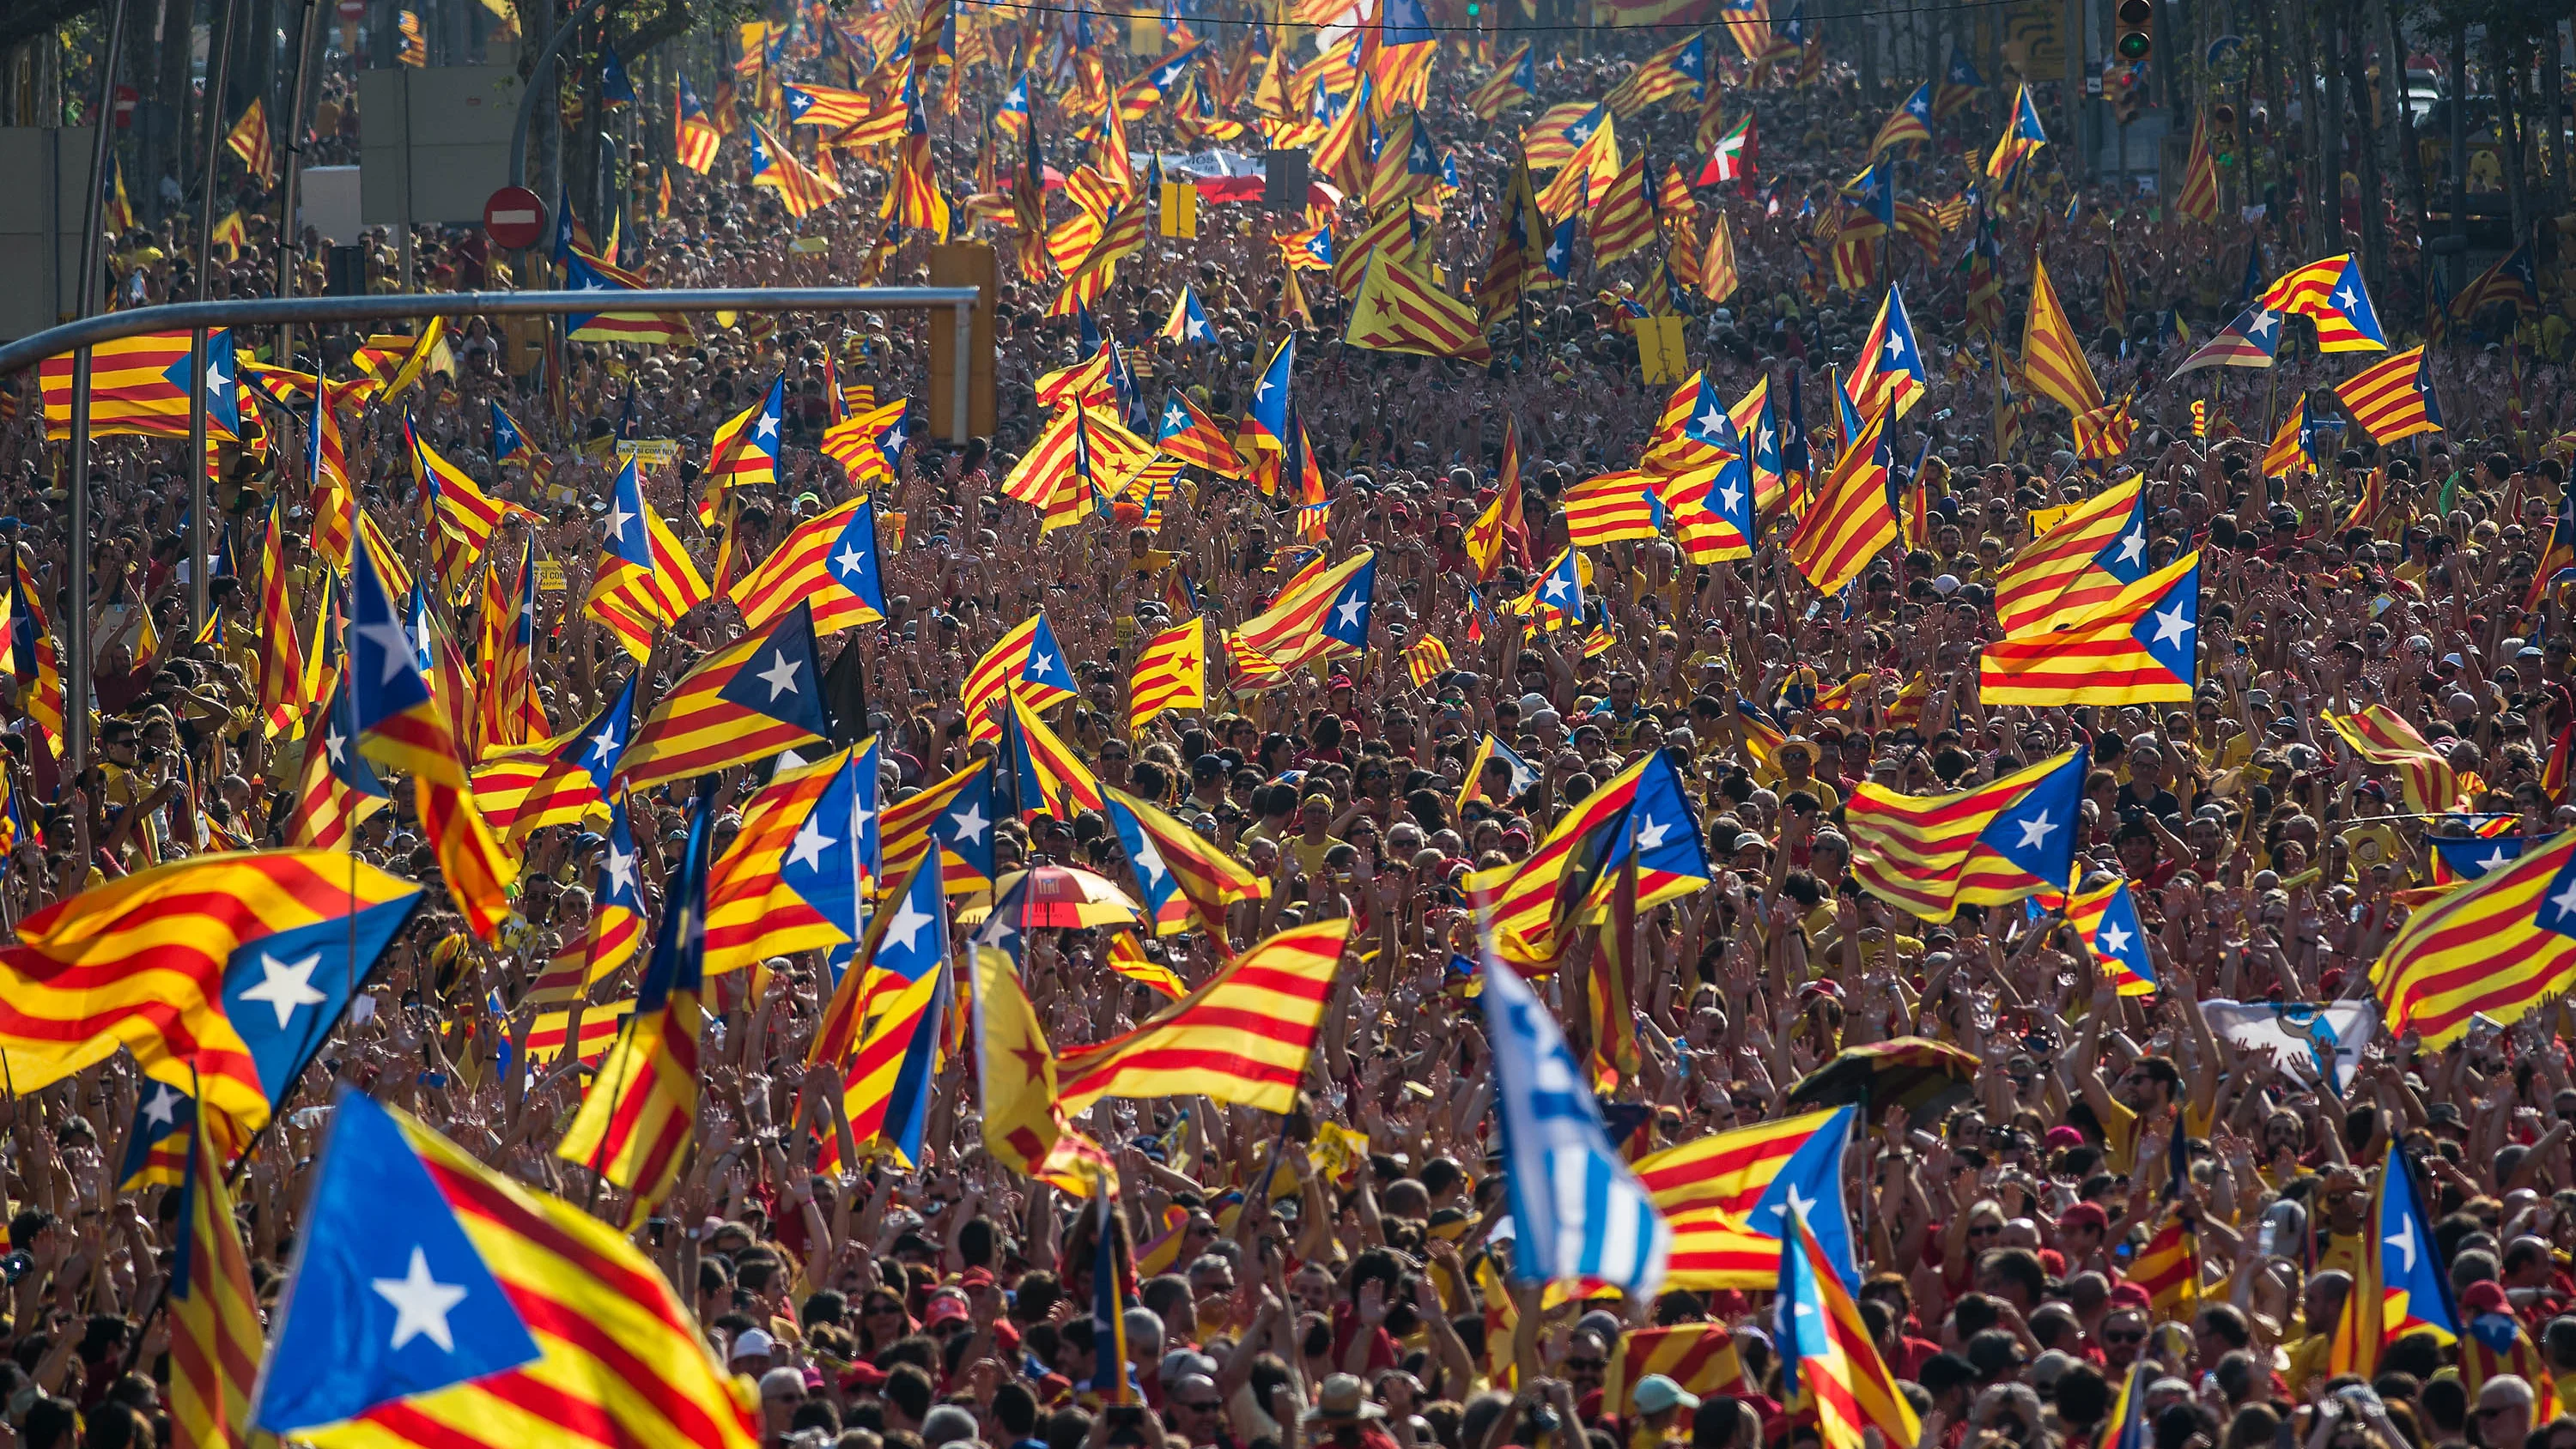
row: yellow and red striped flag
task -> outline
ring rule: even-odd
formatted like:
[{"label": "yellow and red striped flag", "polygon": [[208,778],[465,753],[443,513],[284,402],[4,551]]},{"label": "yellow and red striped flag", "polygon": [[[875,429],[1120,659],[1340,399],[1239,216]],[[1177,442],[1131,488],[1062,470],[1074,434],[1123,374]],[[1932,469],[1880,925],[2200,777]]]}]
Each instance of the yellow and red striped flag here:
[{"label": "yellow and red striped flag", "polygon": [[701,176],[708,174],[714,163],[722,134],[708,116],[686,77],[682,75],[678,79],[675,101],[674,160]]},{"label": "yellow and red striped flag", "polygon": [[2198,109],[2184,170],[2182,187],[2176,201],[2176,214],[2184,219],[2207,223],[2217,219],[2218,192],[2214,161],[2209,139],[2209,118],[2206,107]]},{"label": "yellow and red striped flag", "polygon": [[1144,800],[1104,786],[1104,810],[1140,883],[1158,935],[1173,935],[1196,926],[1207,931],[1220,956],[1232,954],[1224,923],[1228,905],[1266,898],[1269,886],[1263,878],[1176,819]]},{"label": "yellow and red striped flag", "polygon": [[2022,370],[2028,387],[2080,416],[2102,406],[2104,398],[2080,342],[2046,275],[2044,264],[2034,258],[2029,309],[2022,347]]},{"label": "yellow and red striped flag", "polygon": [[1647,155],[1642,149],[1627,161],[1593,200],[1587,227],[1595,266],[1606,266],[1644,249],[1656,236],[1656,213],[1649,199],[1646,179]]},{"label": "yellow and red striped flag", "polygon": [[1450,667],[1451,655],[1444,642],[1435,636],[1426,636],[1405,649],[1403,656],[1412,682],[1416,688],[1424,688]]},{"label": "yellow and red striped flag", "polygon": [[2255,301],[2264,310],[2308,317],[2315,324],[2320,352],[2386,351],[2386,343],[2357,260],[2347,252],[2301,266],[2275,280]]},{"label": "yellow and red striped flag", "polygon": [[2200,1301],[2200,1265],[2196,1236],[2179,1216],[2169,1215],[2152,1234],[2129,1272],[2129,1281],[2146,1290],[2150,1297],[2149,1315],[2154,1322],[2189,1322]]},{"label": "yellow and red striped flag", "polygon": [[556,1152],[560,1159],[580,1165],[631,1193],[626,1224],[630,1232],[654,1212],[676,1184],[693,1132],[699,1092],[697,1078],[704,1014],[701,1001],[709,862],[717,792],[712,778],[702,785],[692,815],[682,861],[671,886],[652,954],[641,978],[630,1027],[602,1062]]},{"label": "yellow and red striped flag", "polygon": [[755,120],[751,124],[752,185],[773,191],[791,218],[799,219],[841,197],[843,189],[831,178],[803,164],[788,147],[773,136]]},{"label": "yellow and red striped flag", "polygon": [[2086,754],[2072,750],[1970,790],[1942,796],[1907,796],[1870,781],[1856,785],[1846,810],[1846,828],[1853,845],[1851,875],[1869,893],[1927,921],[1949,921],[1960,904],[2003,905],[2045,891],[2064,891],[2071,868],[2074,817],[2080,812]]},{"label": "yellow and red striped flag", "polygon": [[1649,1375],[1661,1375],[1674,1381],[1685,1392],[1702,1397],[1745,1390],[1747,1385],[1731,1327],[1722,1323],[1699,1323],[1624,1332],[1602,1380],[1604,1409],[1625,1415],[1636,1411],[1630,1395],[1638,1381]]},{"label": "yellow and red striped flag", "polygon": [[261,558],[259,703],[266,737],[273,738],[284,732],[303,714],[310,701],[303,697],[305,665],[295,621],[284,552],[281,518],[284,505],[282,496],[272,499],[263,533]]},{"label": "yellow and red striped flag", "polygon": [[1060,1109],[1074,1115],[1104,1096],[1143,1097],[1195,1094],[1264,1111],[1283,1112],[1293,1108],[1351,930],[1347,918],[1289,927],[1234,959],[1194,992],[1121,1037],[1067,1053],[1059,1063]]},{"label": "yellow and red striped flag", "polygon": [[[181,331],[150,333],[102,342],[91,348],[91,436],[118,434],[186,438],[190,431],[189,405],[198,392],[189,383],[191,333]],[[46,357],[38,367],[47,441],[69,438],[73,353],[67,352]]]},{"label": "yellow and red striped flag", "polygon": [[635,732],[619,760],[613,790],[627,792],[760,760],[786,750],[821,743],[828,735],[809,611],[800,604],[764,633],[754,634],[704,657],[665,693]]},{"label": "yellow and red striped flag", "polygon": [[226,1159],[216,1146],[211,1112],[200,1106],[191,1116],[182,1216],[184,1239],[167,1292],[169,1318],[171,1449],[231,1449],[252,1443],[251,1400],[265,1334],[226,1179]]},{"label": "yellow and red striped flag", "polygon": [[2198,680],[2200,555],[2196,551],[2143,578],[2115,600],[2050,632],[1987,643],[1980,657],[1980,699],[1987,704],[2055,705],[2153,703],[2191,700]]},{"label": "yellow and red striped flag", "polygon": [[1130,680],[1129,713],[1131,731],[1139,729],[1158,714],[1168,711],[1201,710],[1206,706],[1205,678],[1207,625],[1203,618],[1194,618],[1152,635],[1137,653]]},{"label": "yellow and red striped flag", "polygon": [[1481,317],[1474,305],[1443,292],[1425,275],[1381,249],[1370,254],[1345,334],[1345,341],[1361,348],[1482,363],[1491,359],[1491,349]]},{"label": "yellow and red striped flag", "polygon": [[873,499],[861,497],[801,524],[728,592],[750,628],[765,628],[801,599],[811,607],[817,635],[883,620],[884,600],[876,509]]},{"label": "yellow and red striped flag", "polygon": [[2099,606],[2143,574],[2146,554],[2139,477],[2132,476],[2078,505],[2014,558],[1996,581],[1995,610],[2008,637],[2048,629]]},{"label": "yellow and red striped flag", "polygon": [[1040,712],[1075,696],[1069,666],[1043,610],[1016,625],[979,657],[962,686],[961,702],[970,726],[970,741],[998,740],[1002,727],[993,710],[1007,685]]},{"label": "yellow and red striped flag", "polygon": [[[693,559],[641,490],[636,462],[630,458],[619,471],[607,529],[583,611],[601,623],[639,665],[648,658],[655,635],[710,597],[710,587]],[[766,627],[771,620],[746,621],[755,629]]]},{"label": "yellow and red striped flag", "polygon": [[1864,571],[1879,553],[1899,538],[1898,522],[1887,498],[1888,464],[1883,436],[1888,414],[1878,409],[1867,416],[1817,493],[1790,542],[1791,559],[1803,577],[1821,594],[1836,594]]},{"label": "yellow and red striped flag", "polygon": [[2354,715],[2324,711],[2326,723],[2366,762],[2395,769],[2408,812],[2420,814],[2450,811],[2463,805],[2463,785],[2456,770],[2404,717],[2385,704],[2372,703]]},{"label": "yellow and red striped flag", "polygon": [[710,440],[710,458],[702,480],[698,511],[701,526],[713,527],[726,494],[733,488],[773,485],[781,443],[783,376],[773,379],[759,401],[719,426]]},{"label": "yellow and red striped flag", "polygon": [[1881,1357],[1847,1287],[1840,1280],[1803,1211],[1793,1208],[1787,1216],[1779,1274],[1781,1341],[1779,1345],[1783,1404],[1794,1413],[1814,1415],[1821,1449],[1863,1449],[1871,1429],[1888,1445],[1916,1443],[1922,1435],[1916,1415]]},{"label": "yellow and red striped flag", "polygon": [[1650,494],[1651,482],[1645,474],[1631,469],[1599,475],[1565,490],[1560,500],[1570,545],[1576,547],[1595,547],[1618,541],[1651,539],[1661,536],[1657,524],[1660,511]]},{"label": "yellow and red striped flag", "polygon": [[2420,346],[2389,357],[2336,387],[2336,394],[2353,420],[2382,446],[2422,433],[2442,431],[2443,425],[2425,355],[2426,349]]},{"label": "yellow and red striped flag", "polygon": [[245,111],[226,135],[225,146],[240,158],[254,177],[265,183],[272,177],[274,151],[263,97],[254,96]]}]

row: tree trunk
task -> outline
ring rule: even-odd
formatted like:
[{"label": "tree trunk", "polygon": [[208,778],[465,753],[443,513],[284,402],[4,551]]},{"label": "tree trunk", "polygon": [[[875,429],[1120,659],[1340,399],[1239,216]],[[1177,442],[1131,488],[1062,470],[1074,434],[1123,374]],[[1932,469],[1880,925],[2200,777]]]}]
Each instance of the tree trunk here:
[{"label": "tree trunk", "polygon": [[2398,150],[2398,164],[2407,183],[2414,208],[2413,225],[2420,246],[2423,232],[2428,225],[2429,201],[2421,150],[2416,140],[2413,120],[2403,100],[2407,93],[2405,58],[2408,52],[2397,7],[2388,0],[2377,0],[2383,17],[2388,51],[2397,67],[2397,89],[2393,94],[2402,99],[2391,120]]},{"label": "tree trunk", "polygon": [[2312,79],[2321,76],[2318,55],[2316,6],[2309,0],[2300,0],[2287,10],[2294,60],[2290,82],[2300,118],[2298,136],[2303,155],[2299,170],[2305,226],[2300,230],[2303,251],[2313,254],[2331,250],[2333,203],[2325,187],[2331,172],[2323,154],[2324,108]]},{"label": "tree trunk", "polygon": [[2497,111],[2497,133],[2502,172],[2508,196],[2513,239],[2517,245],[2529,239],[2529,213],[2524,161],[2524,138],[2519,116],[2522,99],[2522,66],[2513,41],[2497,24],[2487,28],[2488,69],[2495,80]]},{"label": "tree trunk", "polygon": [[[2368,8],[2356,4],[2347,13],[2344,35],[2346,72],[2359,100],[2355,152],[2360,197],[2363,266],[2366,280],[2383,295],[2387,294],[2389,249],[2382,178],[2383,127],[2373,124],[2373,95],[2367,75],[2373,28],[2368,22],[2379,0],[2372,0]],[[2389,112],[2402,110],[2402,59],[2381,65],[2381,80],[2375,97],[2383,120]],[[2395,65],[2396,86],[2392,89],[2391,64]]]},{"label": "tree trunk", "polygon": [[2550,176],[2547,191],[2548,224],[2543,226],[2540,247],[2543,261],[2554,262],[2558,252],[2558,234],[2555,218],[2566,213],[2568,198],[2566,129],[2563,91],[2564,79],[2560,48],[2562,22],[2554,17],[2547,24],[2540,50],[2540,87],[2546,99],[2543,116],[2548,128],[2546,153]]},{"label": "tree trunk", "polygon": [[161,198],[161,179],[179,174],[187,156],[191,101],[189,76],[192,57],[195,10],[194,0],[166,0],[160,24],[161,38],[150,96],[150,122],[140,182],[147,194],[136,198],[146,215],[158,221],[166,209]]}]

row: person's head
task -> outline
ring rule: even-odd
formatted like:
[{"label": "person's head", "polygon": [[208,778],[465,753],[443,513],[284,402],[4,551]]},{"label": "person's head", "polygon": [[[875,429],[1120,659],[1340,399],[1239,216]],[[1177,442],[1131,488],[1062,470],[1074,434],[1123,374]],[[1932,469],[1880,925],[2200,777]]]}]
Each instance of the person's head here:
[{"label": "person's head", "polygon": [[1165,1384],[1166,1404],[1173,1429],[1194,1444],[1212,1443],[1224,1428],[1224,1402],[1215,1379],[1203,1373],[1191,1373],[1175,1383]]},{"label": "person's head", "polygon": [[758,1388],[765,1437],[774,1441],[788,1432],[795,1414],[807,1402],[808,1390],[801,1370],[790,1365],[767,1369],[758,1376]]},{"label": "person's head", "polygon": [[2523,1445],[2531,1430],[2536,1395],[2531,1383],[2514,1374],[2499,1374],[2488,1377],[2478,1389],[2471,1417],[2472,1441],[2489,1449],[2510,1449]]}]

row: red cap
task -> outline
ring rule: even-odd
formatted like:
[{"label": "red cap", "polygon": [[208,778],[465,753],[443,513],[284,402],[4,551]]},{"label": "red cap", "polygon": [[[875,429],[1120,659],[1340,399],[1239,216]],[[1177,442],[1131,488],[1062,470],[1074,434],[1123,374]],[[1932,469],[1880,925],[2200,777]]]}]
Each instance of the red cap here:
[{"label": "red cap", "polygon": [[941,1293],[933,1296],[928,1303],[923,1320],[925,1328],[953,1320],[962,1320],[969,1317],[968,1306],[954,1293]]},{"label": "red cap", "polygon": [[2143,1310],[2151,1308],[2153,1300],[2147,1289],[2133,1282],[2122,1282],[2114,1287],[2109,1294],[2109,1303],[2112,1308],[2133,1308]]},{"label": "red cap", "polygon": [[842,1375],[841,1386],[845,1391],[872,1391],[882,1387],[888,1376],[886,1371],[869,1362],[861,1361],[852,1364]]},{"label": "red cap", "polygon": [[965,1270],[959,1281],[959,1286],[968,1290],[994,1286],[996,1280],[990,1271],[980,1266]]},{"label": "red cap", "polygon": [[2090,1202],[2078,1202],[2064,1211],[2057,1220],[2058,1230],[2062,1233],[2071,1229],[2089,1228],[2097,1232],[2107,1230],[2107,1216],[2104,1209],[2098,1204]]},{"label": "red cap", "polygon": [[2463,1308],[2479,1313],[2503,1313],[2509,1311],[2508,1301],[2502,1286],[2491,1280],[2473,1283],[2461,1292],[2460,1303]]}]

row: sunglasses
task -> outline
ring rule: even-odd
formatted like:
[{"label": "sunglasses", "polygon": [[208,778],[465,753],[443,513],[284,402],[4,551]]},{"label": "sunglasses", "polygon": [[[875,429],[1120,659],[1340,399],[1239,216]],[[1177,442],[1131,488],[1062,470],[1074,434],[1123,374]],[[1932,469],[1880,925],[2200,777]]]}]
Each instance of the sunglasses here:
[{"label": "sunglasses", "polygon": [[1589,1371],[1594,1372],[1606,1370],[1607,1360],[1598,1358],[1567,1358],[1564,1365],[1571,1371]]},{"label": "sunglasses", "polygon": [[2108,1333],[2101,1336],[2106,1344],[2141,1344],[2146,1336],[2142,1330],[2138,1332]]}]

